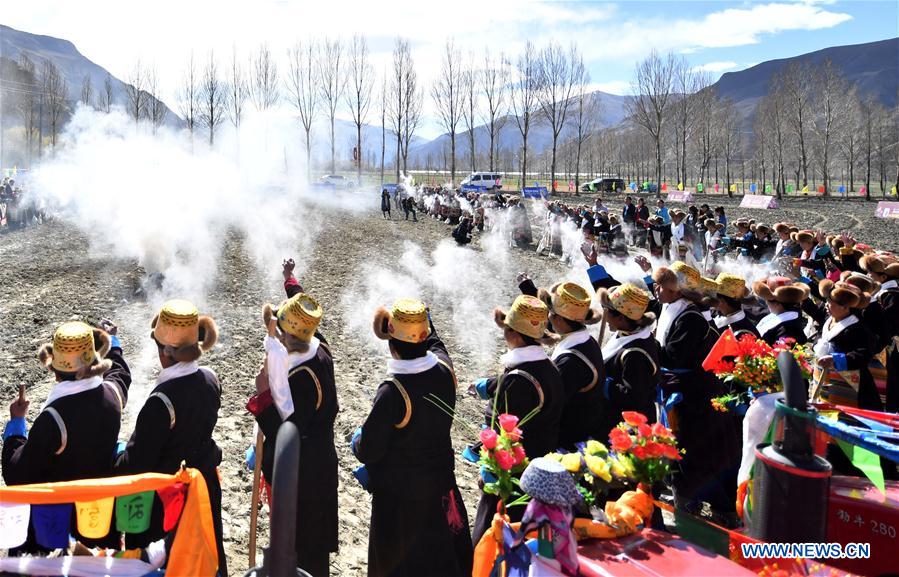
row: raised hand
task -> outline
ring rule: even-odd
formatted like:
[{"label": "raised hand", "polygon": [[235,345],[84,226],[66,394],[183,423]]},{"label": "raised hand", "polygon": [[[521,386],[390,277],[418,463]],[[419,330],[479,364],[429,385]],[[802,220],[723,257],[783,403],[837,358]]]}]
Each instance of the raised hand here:
[{"label": "raised hand", "polygon": [[294,260],[292,259],[287,259],[282,262],[282,273],[285,280],[286,280],[292,277],[294,272],[295,264]]}]

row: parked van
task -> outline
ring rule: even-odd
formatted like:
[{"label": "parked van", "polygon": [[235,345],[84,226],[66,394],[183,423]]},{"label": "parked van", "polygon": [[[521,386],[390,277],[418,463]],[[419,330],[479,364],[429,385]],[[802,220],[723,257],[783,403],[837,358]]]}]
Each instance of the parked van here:
[{"label": "parked van", "polygon": [[502,189],[502,175],[495,172],[474,172],[460,182],[460,186],[478,186],[485,187],[488,192],[495,192]]}]

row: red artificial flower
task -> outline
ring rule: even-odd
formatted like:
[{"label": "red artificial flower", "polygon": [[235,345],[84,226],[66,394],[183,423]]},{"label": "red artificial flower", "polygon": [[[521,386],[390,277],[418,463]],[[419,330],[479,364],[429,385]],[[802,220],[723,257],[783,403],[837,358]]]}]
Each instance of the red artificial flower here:
[{"label": "red artificial flower", "polygon": [[496,460],[499,466],[503,470],[510,470],[515,464],[515,457],[504,449],[498,449],[494,454]]},{"label": "red artificial flower", "polygon": [[681,460],[681,455],[676,446],[672,445],[665,444],[661,444],[662,450],[662,456],[669,459],[674,460]]},{"label": "red artificial flower", "polygon": [[501,414],[498,419],[501,427],[507,432],[511,432],[515,429],[517,425],[519,420],[517,416],[510,414]]},{"label": "red artificial flower", "polygon": [[649,455],[647,449],[643,446],[638,445],[631,448],[630,452],[637,458],[642,460],[646,459]]},{"label": "red artificial flower", "polygon": [[487,429],[482,429],[480,432],[480,439],[484,448],[491,450],[495,448],[497,444],[498,435],[494,430],[489,428]]},{"label": "red artificial flower", "polygon": [[511,442],[515,443],[519,441],[523,433],[520,428],[516,427],[511,431],[507,432],[507,436]]},{"label": "red artificial flower", "polygon": [[659,437],[666,438],[671,438],[671,431],[662,424],[658,422],[652,425],[652,434]]},{"label": "red artificial flower", "polygon": [[647,424],[640,424],[637,428],[638,434],[642,437],[649,437],[652,435],[652,431],[651,427]]},{"label": "red artificial flower", "polygon": [[661,444],[653,441],[648,441],[644,447],[647,455],[652,458],[658,458],[663,456],[663,449]]},{"label": "red artificial flower", "polygon": [[526,456],[525,450],[521,444],[515,445],[512,449],[516,465],[521,464],[525,460]]},{"label": "red artificial flower", "polygon": [[621,429],[616,427],[611,431],[609,436],[611,447],[614,451],[621,452],[627,451],[633,444],[631,437],[626,432]]},{"label": "red artificial flower", "polygon": [[648,421],[647,417],[641,413],[633,411],[625,411],[621,413],[625,422],[629,425],[633,426],[637,426],[642,424],[646,424]]}]

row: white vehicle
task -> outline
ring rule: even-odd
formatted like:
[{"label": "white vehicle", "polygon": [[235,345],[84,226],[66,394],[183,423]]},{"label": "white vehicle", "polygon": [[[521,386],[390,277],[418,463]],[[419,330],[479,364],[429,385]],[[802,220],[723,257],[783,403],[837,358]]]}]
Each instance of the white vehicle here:
[{"label": "white vehicle", "polygon": [[478,186],[485,187],[488,192],[494,192],[502,189],[502,175],[495,172],[474,172],[460,182],[460,186]]},{"label": "white vehicle", "polygon": [[337,188],[348,188],[352,183],[348,179],[341,175],[327,175],[320,177],[319,184],[333,186]]}]

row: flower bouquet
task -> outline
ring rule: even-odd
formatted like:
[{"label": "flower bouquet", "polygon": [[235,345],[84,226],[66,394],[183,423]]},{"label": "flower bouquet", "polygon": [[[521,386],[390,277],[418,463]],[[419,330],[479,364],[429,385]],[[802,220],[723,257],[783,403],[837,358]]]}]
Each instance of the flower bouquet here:
[{"label": "flower bouquet", "polygon": [[793,355],[800,367],[804,378],[811,378],[813,355],[810,346],[797,344],[794,339],[786,339],[771,346],[761,339],[751,334],[744,334],[736,339],[731,331],[727,331],[721,337],[703,364],[703,368],[712,372],[731,388],[729,393],[712,399],[711,403],[716,410],[724,412],[748,405],[750,399],[766,394],[781,391],[783,387],[777,364],[777,356],[783,351],[788,351]]},{"label": "flower bouquet", "polygon": [[610,432],[610,441],[612,450],[618,453],[618,459],[630,461],[631,478],[648,491],[651,486],[660,481],[671,471],[672,462],[683,459],[672,431],[660,423],[649,424],[646,415],[632,411],[626,411],[621,414],[624,420]]},{"label": "flower bouquet", "polygon": [[498,416],[499,427],[498,432],[492,428],[482,429],[479,434],[481,443],[479,464],[484,481],[483,492],[498,496],[506,508],[526,503],[528,499],[527,495],[522,495],[519,484],[520,475],[529,464],[521,441],[522,432],[519,426],[519,419],[515,415],[504,413]]},{"label": "flower bouquet", "polygon": [[621,458],[617,455],[609,452],[608,448],[600,442],[591,439],[584,443],[577,443],[578,452],[569,453],[553,452],[546,457],[558,461],[571,474],[575,481],[577,488],[594,517],[597,517],[596,511],[605,501],[605,497],[612,488],[622,488],[632,481],[632,466],[630,460]]}]

